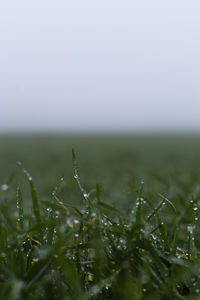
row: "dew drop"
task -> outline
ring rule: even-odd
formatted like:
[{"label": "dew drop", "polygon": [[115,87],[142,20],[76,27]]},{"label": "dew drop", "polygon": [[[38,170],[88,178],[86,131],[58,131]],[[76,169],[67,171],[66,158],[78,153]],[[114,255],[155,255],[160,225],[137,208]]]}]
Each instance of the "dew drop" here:
[{"label": "dew drop", "polygon": [[34,259],[33,257],[33,262],[38,262],[39,259],[35,257]]},{"label": "dew drop", "polygon": [[111,286],[111,284],[106,284],[105,289],[108,290]]},{"label": "dew drop", "polygon": [[188,225],[187,228],[188,231],[191,235],[193,232],[194,226],[192,225]]},{"label": "dew drop", "polygon": [[8,190],[8,185],[6,184],[2,184],[1,186],[1,190],[4,191]]}]

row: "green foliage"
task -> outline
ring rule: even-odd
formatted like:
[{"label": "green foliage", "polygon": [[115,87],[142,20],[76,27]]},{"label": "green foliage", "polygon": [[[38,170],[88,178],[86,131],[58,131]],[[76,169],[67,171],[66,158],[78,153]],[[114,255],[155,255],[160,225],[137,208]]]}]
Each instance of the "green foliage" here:
[{"label": "green foliage", "polygon": [[[129,196],[122,191],[120,195],[122,202],[112,201],[115,196],[109,201],[104,200],[113,193],[115,177],[110,188],[110,193],[105,194],[103,188],[98,184],[91,190],[84,184],[79,172],[77,157],[73,149],[72,156],[74,172],[74,179],[66,181],[62,176],[51,192],[38,197],[31,175],[20,165],[20,172],[25,174],[25,181],[22,185],[24,178],[16,175],[18,182],[17,193],[12,194],[11,190],[12,182],[7,181],[9,188],[4,185],[0,195],[0,299],[16,300],[21,299],[76,299],[81,300],[108,299],[147,300],[194,299],[200,298],[200,248],[199,203],[200,189],[195,173],[190,173],[190,177],[182,178],[183,173],[173,177],[176,172],[167,178],[163,175],[161,166],[160,172],[147,171],[158,182],[155,190],[149,187],[143,179],[133,185],[131,181],[126,181],[130,188]],[[41,173],[39,190],[43,183],[43,178]],[[66,183],[69,191],[65,190]],[[81,199],[76,203],[75,198]],[[186,188],[187,183],[191,189]]]}]

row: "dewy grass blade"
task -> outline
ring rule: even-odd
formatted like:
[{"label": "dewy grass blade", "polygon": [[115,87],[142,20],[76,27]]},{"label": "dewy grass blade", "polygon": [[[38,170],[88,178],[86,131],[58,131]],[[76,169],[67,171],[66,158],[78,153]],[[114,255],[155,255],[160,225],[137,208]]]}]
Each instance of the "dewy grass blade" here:
[{"label": "dewy grass blade", "polygon": [[18,220],[21,232],[23,230],[24,226],[24,218],[23,203],[22,195],[21,191],[20,186],[18,186],[17,191],[17,202],[18,216]]},{"label": "dewy grass blade", "polygon": [[61,201],[60,200],[55,194],[52,194],[55,200],[62,206],[65,211],[68,211],[68,209],[65,204]]},{"label": "dewy grass blade", "polygon": [[160,194],[159,195],[162,199],[162,200],[154,210],[153,208],[153,212],[147,217],[146,222],[149,222],[152,217],[155,216],[164,205],[166,203],[167,203],[171,206],[175,213],[176,215],[177,213],[176,209],[175,207],[169,199],[164,196]]},{"label": "dewy grass blade", "polygon": [[34,186],[32,181],[33,180],[29,181],[31,193],[32,199],[33,209],[36,220],[38,224],[41,224],[41,222],[40,210],[37,194]]},{"label": "dewy grass blade", "polygon": [[39,203],[36,191],[33,183],[32,178],[28,171],[24,168],[23,167],[21,162],[18,162],[18,166],[22,169],[27,178],[28,179],[31,193],[31,197],[32,201],[33,209],[36,220],[38,224],[41,224],[41,220],[40,211]]},{"label": "dewy grass blade", "polygon": [[54,196],[57,192],[63,182],[64,178],[62,176],[58,181],[54,189],[53,190],[52,195]]},{"label": "dewy grass blade", "polygon": [[96,184],[96,197],[98,202],[102,201],[101,200],[101,192],[99,184]]},{"label": "dewy grass blade", "polygon": [[177,213],[176,208],[175,207],[171,201],[167,198],[161,194],[158,195],[171,206],[175,213],[176,215]]},{"label": "dewy grass blade", "polygon": [[89,203],[93,205],[94,205],[94,203],[89,196],[89,195],[82,186],[80,181],[80,177],[78,167],[78,165],[75,152],[73,148],[72,150],[72,157],[74,172],[74,177],[77,183],[82,194],[84,199]]},{"label": "dewy grass blade", "polygon": [[149,220],[152,219],[152,217],[156,216],[156,215],[162,207],[164,202],[164,200],[162,200],[154,210],[153,208],[153,212],[147,217],[146,223],[147,222],[151,221]]},{"label": "dewy grass blade", "polygon": [[57,196],[56,194],[59,188],[63,182],[64,178],[63,180],[63,177],[61,177],[55,187],[52,193],[53,198],[60,204],[58,205],[61,205],[65,211],[68,211],[68,209],[65,204],[61,201],[60,200]]}]

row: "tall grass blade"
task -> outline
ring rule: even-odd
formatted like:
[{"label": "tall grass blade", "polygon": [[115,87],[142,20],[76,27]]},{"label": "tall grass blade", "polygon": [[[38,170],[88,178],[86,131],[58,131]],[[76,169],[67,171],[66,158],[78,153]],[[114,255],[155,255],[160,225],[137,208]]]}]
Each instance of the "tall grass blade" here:
[{"label": "tall grass blade", "polygon": [[90,203],[90,204],[94,205],[94,203],[89,196],[89,195],[86,191],[82,186],[80,179],[79,171],[75,151],[76,150],[72,149],[72,157],[74,172],[74,177],[78,185],[83,197],[86,201],[86,204]]},{"label": "tall grass blade", "polygon": [[17,190],[17,202],[18,216],[18,220],[21,232],[24,228],[24,217],[23,202],[21,190],[19,185],[18,187]]},{"label": "tall grass blade", "polygon": [[29,173],[23,166],[21,162],[18,162],[18,166],[22,169],[28,180],[30,188],[32,203],[33,207],[33,211],[37,222],[39,224],[41,224],[41,220],[40,211],[39,203],[37,193],[34,186],[31,175]]}]

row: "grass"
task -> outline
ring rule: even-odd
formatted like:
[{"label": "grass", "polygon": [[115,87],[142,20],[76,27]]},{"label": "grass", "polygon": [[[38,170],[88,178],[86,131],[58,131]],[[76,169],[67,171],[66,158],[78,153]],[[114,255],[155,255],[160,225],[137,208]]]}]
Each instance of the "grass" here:
[{"label": "grass", "polygon": [[[200,176],[198,163],[200,156],[199,136],[126,136],[60,136],[38,137],[8,136],[0,137],[1,147],[0,152],[1,162],[0,181],[1,185],[0,206],[0,299],[128,299],[168,299],[200,299],[200,228],[199,224],[200,212]],[[72,145],[79,152],[71,151]]]}]

